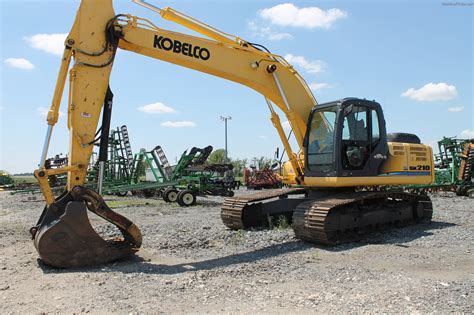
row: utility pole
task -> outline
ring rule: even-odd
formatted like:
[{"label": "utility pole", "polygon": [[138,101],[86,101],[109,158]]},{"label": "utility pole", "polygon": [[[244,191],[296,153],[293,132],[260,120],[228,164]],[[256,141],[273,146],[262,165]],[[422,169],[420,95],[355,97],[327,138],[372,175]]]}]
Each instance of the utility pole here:
[{"label": "utility pole", "polygon": [[232,119],[232,117],[230,116],[226,117],[222,116],[220,118],[225,124],[225,163],[227,163],[228,159],[228,154],[227,137],[227,121]]}]

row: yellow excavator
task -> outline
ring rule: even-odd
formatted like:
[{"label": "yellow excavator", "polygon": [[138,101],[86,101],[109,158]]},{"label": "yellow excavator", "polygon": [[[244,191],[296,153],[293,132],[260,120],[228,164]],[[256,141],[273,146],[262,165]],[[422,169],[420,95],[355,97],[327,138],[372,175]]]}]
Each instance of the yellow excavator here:
[{"label": "yellow excavator", "polygon": [[[266,191],[251,195],[226,199],[222,206],[221,217],[225,225],[233,229],[266,226],[276,216],[285,215],[291,220],[296,236],[310,242],[333,244],[355,240],[374,229],[431,219],[432,209],[430,198],[422,195],[377,190],[381,185],[414,184],[425,184],[433,181],[433,161],[431,147],[421,144],[416,136],[408,134],[387,135],[382,108],[377,102],[364,99],[348,98],[318,105],[307,84],[294,68],[283,57],[271,53],[264,47],[223,32],[171,8],[160,8],[141,0],[132,1],[160,14],[162,18],[175,22],[207,38],[202,38],[163,29],[146,19],[127,14],[115,14],[111,0],[82,0],[73,25],[67,38],[51,106],[47,116],[48,127],[39,167],[34,173],[47,203],[37,223],[30,231],[40,258],[48,265],[61,268],[78,267],[106,263],[137,252],[142,242],[141,232],[134,223],[109,208],[101,196],[102,177],[106,156],[113,95],[108,83],[117,49],[122,49],[219,77],[245,85],[263,95],[263,100],[270,110],[271,120],[283,144],[297,188]],[[45,162],[53,129],[59,118],[59,107],[69,71],[69,91],[68,100],[69,158],[68,165],[54,169],[45,169]],[[105,240],[93,229],[87,215],[89,211],[116,225],[124,236]],[[94,191],[85,187],[87,167],[94,145],[100,141],[98,190]],[[64,193],[54,197],[47,177],[65,173],[68,178]],[[282,127],[277,109],[284,113],[290,124],[298,146],[296,152],[292,149]]]}]

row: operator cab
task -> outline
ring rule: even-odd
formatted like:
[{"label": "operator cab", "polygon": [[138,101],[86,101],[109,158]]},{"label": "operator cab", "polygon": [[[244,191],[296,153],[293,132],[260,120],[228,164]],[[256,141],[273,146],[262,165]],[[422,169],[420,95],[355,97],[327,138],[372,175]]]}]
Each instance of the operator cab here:
[{"label": "operator cab", "polygon": [[305,176],[316,177],[338,177],[375,176],[380,174],[380,168],[387,156],[388,150],[385,122],[381,106],[377,102],[354,98],[347,98],[340,100],[315,106],[309,117],[307,130],[304,142],[305,164]]}]

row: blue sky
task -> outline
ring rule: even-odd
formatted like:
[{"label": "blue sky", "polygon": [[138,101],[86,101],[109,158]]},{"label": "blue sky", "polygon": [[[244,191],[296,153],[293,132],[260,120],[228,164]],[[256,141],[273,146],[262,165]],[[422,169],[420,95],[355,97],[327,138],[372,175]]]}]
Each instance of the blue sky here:
[{"label": "blue sky", "polygon": [[[160,7],[170,6],[226,32],[266,46],[274,53],[287,57],[312,87],[316,99],[321,103],[349,96],[374,99],[383,105],[388,130],[416,133],[424,143],[433,144],[443,136],[474,137],[473,98],[473,22],[474,6],[446,5],[449,1],[269,1],[148,1]],[[228,126],[229,156],[241,158],[260,156],[272,157],[276,147],[281,145],[269,118],[268,110],[262,96],[244,86],[121,50],[116,57],[110,84],[115,95],[112,126],[128,125],[133,151],[161,145],[172,162],[186,149],[194,146],[203,147],[210,144],[217,148],[224,147],[224,125],[219,116],[233,116]],[[25,1],[1,0],[1,40],[0,167],[13,173],[34,171],[39,160],[46,127],[44,112],[50,105],[60,61],[59,55],[62,37],[71,27],[79,1]],[[163,20],[156,14],[128,1],[116,1],[114,5],[116,13],[127,13],[151,19],[160,27],[186,33],[192,33],[183,27]],[[63,115],[54,132],[49,154],[67,153],[69,139]],[[138,109],[157,102],[166,106],[165,113],[150,113]],[[60,111],[66,112],[66,90]],[[153,105],[152,109],[163,109],[163,105]]]}]

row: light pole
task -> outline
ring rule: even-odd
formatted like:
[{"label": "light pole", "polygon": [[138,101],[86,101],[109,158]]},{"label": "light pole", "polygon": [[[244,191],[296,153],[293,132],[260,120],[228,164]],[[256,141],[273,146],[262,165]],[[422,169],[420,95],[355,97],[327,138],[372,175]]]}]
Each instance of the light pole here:
[{"label": "light pole", "polygon": [[232,119],[232,117],[230,116],[226,117],[222,116],[220,118],[225,124],[225,164],[228,160],[228,156],[227,141],[227,121]]}]

